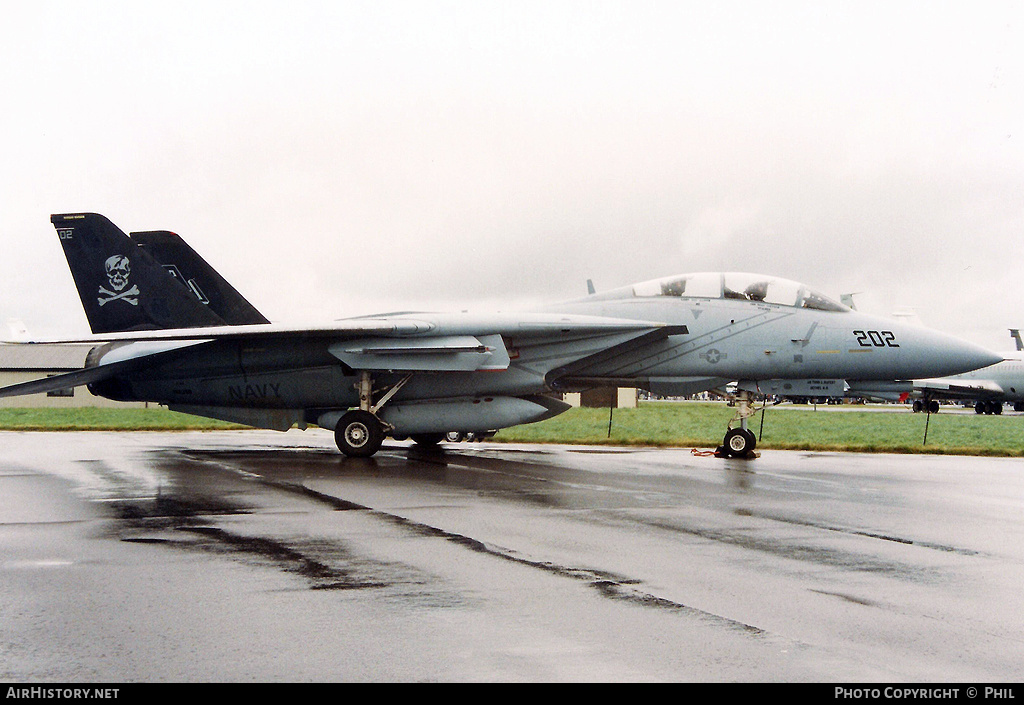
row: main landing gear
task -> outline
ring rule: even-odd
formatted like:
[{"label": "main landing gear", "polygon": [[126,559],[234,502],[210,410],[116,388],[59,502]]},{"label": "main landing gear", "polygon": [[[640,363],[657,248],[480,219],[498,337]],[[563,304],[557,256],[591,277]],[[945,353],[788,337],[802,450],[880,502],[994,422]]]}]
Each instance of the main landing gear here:
[{"label": "main landing gear", "polygon": [[339,449],[346,455],[352,457],[369,457],[376,453],[382,445],[385,433],[383,424],[376,416],[368,411],[354,410],[346,413],[339,420],[335,428],[335,438]]},{"label": "main landing gear", "polygon": [[[749,392],[741,390],[736,392],[737,414],[730,423],[722,444],[715,452],[716,457],[746,458],[751,459],[758,457],[754,450],[756,443],[756,437],[748,428],[748,419],[753,413]],[[739,428],[733,428],[732,424],[738,420],[740,424]]]},{"label": "main landing gear", "polygon": [[[1003,408],[1003,402],[996,400],[992,400],[990,401],[978,401],[975,405],[975,412],[978,414],[982,414],[997,415],[1002,414]],[[1013,409],[1018,410],[1016,404]]]},{"label": "main landing gear", "polygon": [[379,450],[390,427],[380,420],[377,415],[378,410],[398,392],[411,378],[411,374],[405,377],[386,392],[375,405],[372,401],[372,379],[369,372],[362,371],[357,387],[359,392],[359,409],[350,411],[342,415],[335,427],[335,440],[340,451],[350,457],[370,457]]}]

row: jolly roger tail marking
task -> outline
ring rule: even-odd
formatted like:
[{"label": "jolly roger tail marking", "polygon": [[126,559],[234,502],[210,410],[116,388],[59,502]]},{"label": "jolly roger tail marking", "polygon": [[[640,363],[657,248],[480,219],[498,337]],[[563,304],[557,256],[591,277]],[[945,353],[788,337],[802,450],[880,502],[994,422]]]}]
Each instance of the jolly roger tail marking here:
[{"label": "jolly roger tail marking", "polygon": [[112,291],[100,286],[97,293],[107,298],[98,298],[98,303],[101,307],[109,302],[117,300],[124,301],[134,306],[138,305],[137,297],[140,293],[137,284],[126,290],[131,269],[129,259],[122,255],[114,255],[106,260],[105,265],[106,272]]},{"label": "jolly roger tail marking", "polygon": [[98,298],[98,302],[101,307],[107,303],[116,300],[122,300],[134,306],[138,306],[138,299],[132,297],[140,295],[140,291],[135,284],[129,289],[120,293],[111,292],[101,286],[98,290],[100,294],[107,295],[107,298]]}]

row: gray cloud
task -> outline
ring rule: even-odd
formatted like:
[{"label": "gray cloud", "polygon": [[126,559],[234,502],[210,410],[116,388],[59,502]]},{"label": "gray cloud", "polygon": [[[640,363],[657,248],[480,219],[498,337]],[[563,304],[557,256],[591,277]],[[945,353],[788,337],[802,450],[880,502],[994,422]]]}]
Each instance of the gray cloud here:
[{"label": "gray cloud", "polygon": [[914,306],[925,323],[994,347],[1008,347],[1007,327],[1022,324],[1014,289],[1024,270],[1018,239],[1023,225],[1021,122],[1024,115],[1024,60],[1019,58],[1022,12],[1014,3],[983,3],[964,13],[911,3],[857,5],[664,3],[300,3],[289,5],[223,2],[144,10],[112,2],[87,9],[63,2],[16,10],[0,38],[0,60],[17,68],[0,80],[10,108],[0,121],[6,168],[0,176],[0,230],[7,245],[3,315],[19,315],[35,329],[82,330],[85,323],[47,215],[72,209],[101,211],[127,230],[165,228],[179,232],[272,318],[335,316],[391,309],[480,305],[507,306],[578,296],[589,277],[604,289],[679,271],[717,269],[766,271],[809,283],[832,294],[859,291],[862,305],[887,314],[898,306]]}]

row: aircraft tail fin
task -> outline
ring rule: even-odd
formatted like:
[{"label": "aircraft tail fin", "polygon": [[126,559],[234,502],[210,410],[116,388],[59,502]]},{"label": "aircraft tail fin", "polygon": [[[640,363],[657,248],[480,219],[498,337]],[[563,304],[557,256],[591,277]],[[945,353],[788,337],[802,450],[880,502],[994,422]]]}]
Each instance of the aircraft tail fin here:
[{"label": "aircraft tail fin", "polygon": [[18,319],[8,319],[7,323],[9,330],[9,338],[6,340],[13,342],[28,342],[30,338],[28,329],[22,320]]},{"label": "aircraft tail fin", "polygon": [[216,326],[225,325],[225,321],[199,301],[183,282],[177,281],[147,252],[104,216],[92,213],[52,214],[51,219],[62,245],[92,331],[96,334],[138,330]]},{"label": "aircraft tail fin", "polygon": [[130,232],[130,239],[139,245],[194,294],[196,298],[227,323],[231,325],[266,324],[271,322],[264,316],[177,234],[167,231]]}]

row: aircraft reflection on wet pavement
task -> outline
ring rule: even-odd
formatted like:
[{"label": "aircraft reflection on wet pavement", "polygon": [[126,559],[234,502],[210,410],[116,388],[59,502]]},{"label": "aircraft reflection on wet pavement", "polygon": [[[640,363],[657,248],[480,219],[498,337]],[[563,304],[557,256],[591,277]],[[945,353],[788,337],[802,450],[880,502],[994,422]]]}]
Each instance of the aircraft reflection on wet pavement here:
[{"label": "aircraft reflection on wet pavement", "polygon": [[757,463],[695,456],[685,449],[570,447],[485,443],[441,449],[389,442],[371,459],[338,455],[329,432],[244,431],[136,434],[126,443],[116,433],[3,433],[0,498],[3,643],[8,647],[0,671],[9,681],[198,682],[638,681],[705,682],[1018,682],[1024,674],[1024,594],[1024,492],[1018,459],[768,451]]}]

